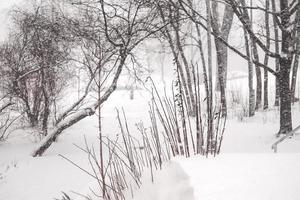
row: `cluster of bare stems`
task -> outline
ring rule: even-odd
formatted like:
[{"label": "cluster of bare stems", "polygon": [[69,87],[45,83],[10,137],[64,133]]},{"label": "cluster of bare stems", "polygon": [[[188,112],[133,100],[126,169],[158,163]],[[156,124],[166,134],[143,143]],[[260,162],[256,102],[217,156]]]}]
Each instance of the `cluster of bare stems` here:
[{"label": "cluster of bare stems", "polygon": [[2,104],[0,107],[0,142],[3,141],[5,141],[7,139],[11,132],[10,130],[13,124],[19,119],[21,115],[13,116],[10,111],[9,108],[13,106],[15,104],[10,101],[4,102],[6,101],[4,101],[6,97],[5,96],[1,98],[0,101]]},{"label": "cluster of bare stems", "polygon": [[[168,97],[166,93],[162,98],[156,87],[152,80],[151,80],[153,87],[151,108],[150,111],[152,118],[152,127],[155,131],[159,126],[163,129],[162,133],[170,148],[173,156],[182,155],[187,157],[198,154],[207,156],[210,154],[215,156],[220,153],[224,133],[225,129],[226,117],[222,116],[221,107],[216,106],[213,110],[213,119],[208,120],[207,106],[204,105],[207,100],[205,96],[203,101],[201,100],[200,85],[195,83],[195,97],[196,101],[195,108],[195,117],[189,116],[186,97],[182,91],[181,82],[178,80],[172,90],[172,98]],[[213,123],[213,131],[208,130],[208,123]],[[200,77],[194,77],[194,81],[199,83],[198,78]]]},{"label": "cluster of bare stems", "polygon": [[[120,129],[120,134],[114,139],[103,136],[99,138],[99,142],[101,145],[100,154],[97,154],[95,148],[89,146],[85,138],[85,148],[78,146],[77,147],[85,153],[86,153],[91,170],[85,169],[66,157],[62,155],[61,156],[93,178],[97,181],[99,188],[97,189],[91,189],[91,195],[87,196],[76,193],[87,199],[93,199],[94,197],[107,200],[125,200],[125,191],[130,192],[132,198],[134,194],[133,191],[140,187],[142,183],[141,179],[143,174],[150,173],[152,183],[154,180],[154,172],[162,167],[163,162],[170,160],[171,155],[169,143],[159,135],[155,121],[150,129],[145,128],[142,122],[136,124],[140,137],[131,135],[128,126],[128,122],[124,110],[120,113],[117,109],[117,118]],[[155,120],[154,114],[151,110],[150,115],[151,120]],[[63,199],[72,199],[65,192]]]},{"label": "cluster of bare stems", "polygon": [[[154,171],[161,169],[164,162],[168,161],[174,156],[184,156],[188,157],[198,154],[207,156],[210,154],[215,156],[220,153],[221,146],[225,129],[226,117],[222,117],[220,107],[213,110],[213,120],[208,120],[207,110],[205,106],[206,97],[202,103],[200,95],[200,85],[195,85],[195,91],[197,91],[195,97],[197,101],[195,118],[188,114],[186,98],[182,91],[179,80],[172,89],[172,98],[168,97],[166,93],[163,98],[151,78],[150,78],[152,85],[152,99],[149,105],[149,116],[151,123],[150,127],[146,129],[142,122],[135,124],[140,134],[133,136],[130,132],[124,109],[121,113],[117,109],[117,118],[120,129],[120,134],[114,139],[103,136],[101,128],[101,109],[99,109],[99,154],[97,154],[94,148],[89,146],[85,139],[85,148],[76,146],[87,154],[88,160],[91,167],[91,172],[81,167],[66,157],[61,156],[82,170],[97,181],[99,188],[100,194],[91,189],[92,194],[98,198],[102,198],[106,200],[125,200],[125,191],[130,191],[132,196],[135,189],[140,187],[142,183],[141,178],[144,173],[149,172],[153,182],[154,180]],[[213,121],[213,133],[209,132],[207,123]],[[92,196],[83,196],[87,199],[92,199]],[[195,81],[199,83],[198,78],[195,76]],[[69,199],[66,193],[64,199]]]}]

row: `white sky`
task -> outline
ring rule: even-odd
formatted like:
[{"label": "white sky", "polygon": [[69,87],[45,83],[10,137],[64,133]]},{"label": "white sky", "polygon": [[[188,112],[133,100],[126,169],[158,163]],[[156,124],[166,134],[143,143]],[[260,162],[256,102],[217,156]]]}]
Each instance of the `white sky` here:
[{"label": "white sky", "polygon": [[7,34],[8,30],[8,19],[7,14],[10,8],[11,8],[15,5],[17,5],[23,1],[24,0],[0,0],[0,40],[3,40]]},{"label": "white sky", "polygon": [[[8,17],[7,15],[9,10],[14,6],[20,6],[20,4],[25,4],[30,0],[0,0],[0,42],[4,40],[8,33],[9,29],[9,24]],[[228,62],[229,70],[240,70],[244,71],[247,70],[247,66],[246,62],[234,53],[233,54],[230,50],[229,52],[229,58]],[[233,35],[238,38],[242,37],[240,34],[230,34]],[[234,37],[230,40],[235,40]]]}]

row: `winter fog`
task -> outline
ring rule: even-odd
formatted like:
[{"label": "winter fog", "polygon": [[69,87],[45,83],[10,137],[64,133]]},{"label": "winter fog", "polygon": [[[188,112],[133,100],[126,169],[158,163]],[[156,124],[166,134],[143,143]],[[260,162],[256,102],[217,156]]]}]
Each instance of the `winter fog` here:
[{"label": "winter fog", "polygon": [[299,73],[300,41],[300,2],[296,0],[1,0],[0,5],[0,200],[190,200],[300,200],[300,88]]}]

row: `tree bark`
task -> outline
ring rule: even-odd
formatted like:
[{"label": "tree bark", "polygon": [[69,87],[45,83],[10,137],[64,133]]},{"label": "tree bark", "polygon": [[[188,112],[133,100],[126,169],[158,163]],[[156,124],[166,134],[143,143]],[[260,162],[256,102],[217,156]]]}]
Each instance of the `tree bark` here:
[{"label": "tree bark", "polygon": [[[273,18],[274,33],[275,53],[278,54],[279,54],[279,34],[278,25],[276,21],[276,17],[274,14],[272,18]],[[274,105],[277,106],[279,106],[280,91],[279,84],[279,79],[277,75],[275,79],[276,79],[275,86],[276,86],[275,93],[275,101]],[[275,58],[275,68],[277,72],[281,69],[280,68],[279,58]],[[276,5],[275,0],[272,0],[272,12],[276,13]]]},{"label": "tree bark", "polygon": [[[292,102],[295,102],[300,100],[295,96],[296,84],[297,80],[297,76],[299,64],[299,55],[294,55],[294,60],[292,74],[291,90],[291,94]],[[298,38],[300,37],[300,34],[297,35],[299,35]]]},{"label": "tree bark", "polygon": [[[259,66],[255,64],[256,80],[256,110],[260,108],[261,107],[262,99],[262,85],[261,70]],[[259,57],[256,42],[256,37],[255,39],[253,35],[250,35],[250,41],[251,50],[253,57],[254,61],[259,62]],[[253,28],[251,18],[250,20],[249,14],[246,8],[246,5],[245,0],[241,0],[241,5],[242,3],[244,15],[246,22],[250,28],[253,33]]]},{"label": "tree bark", "polygon": [[48,121],[50,113],[50,106],[49,97],[47,91],[47,80],[45,78],[45,73],[46,73],[45,69],[42,69],[41,72],[42,83],[41,88],[42,86],[42,91],[44,99],[44,107],[43,111],[42,128],[42,132],[44,136],[47,136],[48,132]]},{"label": "tree bark", "polygon": [[81,111],[79,115],[75,115],[75,117],[71,118],[65,122],[64,121],[60,124],[49,134],[44,138],[37,148],[33,151],[32,155],[33,157],[42,156],[43,154],[51,145],[62,132],[66,129],[70,127],[86,117],[89,116],[93,115],[95,112],[96,111],[89,108],[88,108],[83,111]]},{"label": "tree bark", "polygon": [[[227,46],[218,39],[215,36],[214,40],[215,42],[217,61],[217,65],[218,65],[217,69],[216,90],[221,92],[220,93],[222,109],[222,115],[224,118],[227,114],[226,92],[227,72],[227,67],[228,51]],[[221,26],[219,22],[218,7],[218,2],[213,1],[215,2],[212,2],[212,13],[213,17],[212,24],[212,28],[215,33],[218,37],[221,37],[224,41],[228,42],[228,38],[231,28],[233,20],[233,13],[234,15],[232,8],[228,5],[225,6],[224,14],[222,23]]]},{"label": "tree bark", "polygon": [[208,122],[207,135],[207,150],[206,154],[207,156],[210,151],[212,151],[213,145],[213,98],[212,76],[212,56],[211,37],[211,33],[212,29],[211,22],[211,4],[210,0],[206,0],[206,4],[207,22],[207,41],[208,49],[207,47],[208,55],[208,85],[207,104],[207,118]]},{"label": "tree bark", "polygon": [[286,134],[292,130],[291,102],[290,81],[290,73],[292,61],[292,54],[290,50],[293,49],[292,30],[289,28],[290,24],[290,14],[288,9],[289,5],[288,0],[280,0],[281,18],[281,23],[283,28],[281,29],[282,39],[281,51],[280,62],[279,83],[280,87],[280,129],[278,135],[282,134]]},{"label": "tree bark", "polygon": [[[299,100],[299,99],[296,98],[295,93],[296,88],[297,76],[299,64],[299,54],[296,53],[294,56],[294,59],[292,73],[291,91],[291,94],[292,102],[295,102]],[[300,17],[300,9],[298,9],[296,19],[297,17],[297,26],[295,36],[295,40],[294,40],[296,44],[296,49],[295,47],[296,52],[300,52]]]},{"label": "tree bark", "polygon": [[291,96],[289,83],[290,81],[290,71],[287,67],[292,63],[288,60],[284,59],[280,59],[280,67],[282,70],[281,69],[279,75],[280,95],[280,129],[278,133],[278,137],[281,134],[286,134],[292,130],[292,125],[291,106]]},{"label": "tree bark", "polygon": [[[263,110],[268,109],[268,76],[268,72],[265,68],[264,71],[264,101]],[[265,20],[266,38],[266,47],[269,51],[270,47],[270,35],[269,18],[269,13],[267,12],[265,12]],[[264,65],[268,66],[269,57],[267,53],[265,53],[264,64]],[[269,10],[269,0],[266,0],[265,3],[265,9],[268,10]]]},{"label": "tree bark", "polygon": [[[255,65],[256,79],[256,106],[255,108],[256,110],[260,108],[262,103],[262,85],[261,70],[259,66],[257,65]],[[252,37],[251,41],[252,40],[251,44],[253,53],[254,60],[259,61],[259,58],[256,44],[254,42]]]},{"label": "tree bark", "polygon": [[[253,87],[253,64],[252,60],[249,60],[248,63],[248,99],[248,113],[249,117],[251,117],[255,115],[255,91]],[[249,58],[251,57],[251,54],[249,42],[249,37],[244,27],[244,33],[245,43],[246,53]]]},{"label": "tree bark", "polygon": [[218,41],[215,41],[215,44],[217,52],[217,61],[218,65],[217,72],[217,85],[218,85],[216,89],[220,91],[221,103],[221,107],[222,117],[225,117],[227,114],[227,110],[226,93],[226,89],[225,91],[226,85],[226,74],[228,74],[224,71],[227,69],[227,47],[222,44]]}]

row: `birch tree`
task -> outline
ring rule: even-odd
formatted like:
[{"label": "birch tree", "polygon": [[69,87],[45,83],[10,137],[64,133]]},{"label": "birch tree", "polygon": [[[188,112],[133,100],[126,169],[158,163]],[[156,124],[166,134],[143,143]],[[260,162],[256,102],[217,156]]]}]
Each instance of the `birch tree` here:
[{"label": "birch tree", "polygon": [[188,114],[194,116],[195,114],[195,97],[193,87],[193,77],[190,63],[188,60],[188,56],[186,55],[184,42],[186,38],[186,32],[182,30],[185,29],[184,24],[185,20],[183,20],[181,12],[178,8],[179,6],[177,2],[171,1],[170,2],[166,1],[166,2],[156,2],[158,12],[159,12],[162,23],[166,23],[166,21],[170,20],[170,25],[165,27],[162,33],[164,37],[167,41],[169,45],[170,50],[171,50],[174,61],[179,73],[179,77],[182,84],[184,95],[188,108]]},{"label": "birch tree", "polygon": [[[280,98],[280,128],[277,135],[286,134],[292,130],[292,122],[291,103],[290,80],[290,75],[292,64],[293,55],[297,53],[294,45],[295,37],[292,33],[296,31],[298,19],[295,16],[299,6],[299,2],[295,1],[281,0],[279,1],[280,5],[280,13],[273,13],[268,10],[264,8],[256,8],[264,11],[270,14],[275,15],[276,23],[280,29],[281,35],[281,49],[279,54],[275,52],[270,51],[267,47],[265,43],[258,38],[253,31],[251,27],[247,22],[247,16],[241,12],[241,6],[234,0],[226,0],[232,7],[236,16],[237,16],[239,20],[253,39],[254,43],[260,47],[268,56],[278,59],[280,67],[278,71],[274,75],[278,76],[280,90],[279,94]],[[242,5],[242,9],[246,9],[248,8]],[[266,65],[265,67],[267,70],[268,68]]]},{"label": "birch tree", "polygon": [[[263,92],[264,96],[263,101],[264,101],[263,105],[263,109],[267,109],[269,105],[268,98],[268,70],[264,69],[264,94]],[[265,31],[266,35],[265,36],[266,43],[266,47],[269,51],[270,49],[270,39],[271,41],[270,34],[269,16],[268,12],[265,12]],[[265,53],[264,61],[264,65],[267,66],[268,66],[269,62],[269,57],[267,53]],[[270,10],[270,4],[269,0],[266,0],[265,3],[265,8],[267,11]]]},{"label": "birch tree", "polygon": [[[243,1],[239,2],[235,0],[223,0],[226,4],[230,5],[235,15],[249,36],[252,44],[252,50],[253,56],[249,57],[219,36],[215,33],[211,32],[212,35],[224,44],[231,50],[246,60],[251,62],[258,67],[265,69],[271,74],[277,77],[280,89],[279,93],[280,99],[280,128],[277,135],[286,134],[292,129],[291,106],[290,80],[290,76],[292,60],[294,54],[300,52],[297,52],[294,44],[295,36],[293,33],[296,29],[298,20],[295,16],[299,6],[299,2],[295,1],[290,2],[287,0],[279,0],[280,8],[279,12],[274,12],[258,6],[247,6]],[[281,48],[278,52],[274,52],[267,47],[266,43],[259,38],[253,28],[247,11],[253,9],[267,13],[273,16],[277,26],[281,35],[281,40],[279,40]],[[196,10],[189,6],[186,2],[182,0],[181,5],[191,20],[203,28],[209,30],[207,25],[205,23],[208,19]],[[258,54],[257,46],[271,58],[278,59],[279,69],[273,69],[258,60]],[[261,103],[256,100],[256,108]],[[191,13],[195,13],[194,17]]]},{"label": "birch tree", "polygon": [[[216,83],[216,90],[220,92],[222,108],[222,112],[225,116],[227,112],[226,97],[226,91],[225,93],[226,88],[227,72],[228,54],[228,50],[226,45],[218,40],[217,38],[214,38],[214,41],[216,50],[217,64],[218,66],[216,72],[216,78],[217,76]],[[224,41],[228,42],[228,39],[230,31],[232,26],[234,13],[233,13],[232,9],[229,5],[225,5],[223,17],[221,18],[220,19],[219,12],[219,2],[213,0],[212,5],[212,20],[213,18],[212,28],[214,32],[217,36],[222,38]]]},{"label": "birch tree", "polygon": [[[255,92],[253,84],[253,63],[251,59],[247,61],[248,65],[248,116],[251,117],[255,115]],[[251,58],[251,48],[249,42],[249,36],[246,30],[244,29],[243,28],[244,34],[245,45],[246,53],[247,57]]]},{"label": "birch tree", "polygon": [[207,104],[207,114],[208,114],[207,118],[208,122],[207,137],[207,149],[209,149],[213,148],[214,131],[213,128],[213,94],[212,75],[212,49],[211,42],[212,44],[211,37],[212,26],[211,9],[211,2],[210,0],[206,0],[206,5],[207,25],[207,42],[208,48],[207,46],[208,59],[207,64],[208,62],[208,85]]}]

